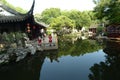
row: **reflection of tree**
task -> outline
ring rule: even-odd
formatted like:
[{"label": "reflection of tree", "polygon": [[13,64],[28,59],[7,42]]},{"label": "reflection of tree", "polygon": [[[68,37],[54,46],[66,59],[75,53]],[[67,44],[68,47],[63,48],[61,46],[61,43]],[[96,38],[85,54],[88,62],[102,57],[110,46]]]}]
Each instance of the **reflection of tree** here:
[{"label": "reflection of tree", "polygon": [[90,69],[92,73],[90,74],[89,75],[89,79],[92,80],[119,80],[120,78],[120,52],[119,54],[120,50],[119,48],[118,50],[119,45],[115,42],[107,42],[106,44],[106,48],[104,50],[105,53],[109,55],[106,55],[106,59],[105,62],[101,62],[98,64],[94,64]]},{"label": "reflection of tree", "polygon": [[106,41],[106,47],[104,48],[104,52],[110,55],[110,54],[113,55],[119,55],[120,51],[120,42],[110,41]]},{"label": "reflection of tree", "polygon": [[101,62],[98,64],[93,64],[95,65],[90,68],[90,69],[92,73],[90,74],[89,75],[89,79],[92,80],[119,80],[120,78],[120,63],[119,65],[120,61],[120,56],[106,56],[106,61],[105,62]]},{"label": "reflection of tree", "polygon": [[0,79],[3,80],[39,80],[40,73],[42,66],[43,63],[45,58],[45,55],[40,53],[36,53],[36,55],[28,57],[25,59],[17,63],[11,63],[7,65],[1,65],[0,68]]},{"label": "reflection of tree", "polygon": [[98,50],[101,49],[100,45],[98,44],[97,43],[95,40],[85,40],[77,39],[74,43],[73,45],[72,43],[72,39],[68,37],[60,37],[59,40],[59,55],[68,55],[75,56],[84,55],[82,54],[93,52]]}]

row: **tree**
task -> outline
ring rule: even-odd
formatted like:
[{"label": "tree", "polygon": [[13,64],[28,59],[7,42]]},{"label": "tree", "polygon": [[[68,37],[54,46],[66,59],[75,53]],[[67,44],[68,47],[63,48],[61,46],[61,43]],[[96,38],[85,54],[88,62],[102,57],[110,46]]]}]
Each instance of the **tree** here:
[{"label": "tree", "polygon": [[112,24],[116,24],[120,23],[120,15],[119,17],[120,13],[120,0],[111,0],[110,3],[109,8],[106,12],[108,17],[108,19],[111,25]]},{"label": "tree", "polygon": [[94,15],[94,12],[90,11],[85,11],[81,12],[77,10],[72,10],[68,11],[64,11],[63,10],[62,15],[66,16],[72,20],[74,20],[76,25],[76,27],[75,25],[76,29],[81,29],[83,27],[90,27],[92,25],[94,24],[92,23],[96,24],[97,23],[96,18]]},{"label": "tree", "polygon": [[77,10],[72,10],[68,11],[64,11],[63,10],[62,15],[66,16],[72,20],[76,21],[75,22],[75,28],[80,29],[81,29],[82,25],[81,24],[81,15],[80,17],[81,13],[81,12]]},{"label": "tree", "polygon": [[74,21],[65,16],[59,16],[59,17],[52,19],[54,20],[50,23],[50,27],[51,27],[56,30],[58,30],[58,31],[63,29],[64,28],[68,29],[72,29],[75,25]]},{"label": "tree", "polygon": [[41,14],[38,13],[34,15],[35,19],[39,22],[41,22]]},{"label": "tree", "polygon": [[94,0],[94,1],[96,4],[95,10],[94,10],[96,13],[97,18],[101,20],[101,21],[106,23],[107,24],[119,24],[120,20],[119,13],[120,15],[120,1],[118,0]]},{"label": "tree", "polygon": [[45,9],[41,14],[41,21],[45,22],[46,24],[50,24],[51,21],[55,18],[56,18],[61,15],[61,10],[58,8],[48,8],[50,9]]},{"label": "tree", "polygon": [[[68,11],[66,10],[62,11],[58,8],[49,8],[51,9],[46,9],[40,14],[36,14],[35,17],[37,21],[41,22],[41,21],[45,23],[50,25],[52,28],[54,25],[54,29],[56,25],[56,30],[63,29],[61,28],[66,26],[63,26],[64,25],[67,25],[69,24],[63,24],[65,23],[61,21],[63,20],[59,21],[61,19],[57,18],[63,16],[66,18],[64,19],[69,18],[69,20],[68,21],[71,21],[69,23],[70,23],[69,25],[74,24],[74,28],[75,28],[79,30],[83,27],[90,27],[92,24],[92,26],[96,24],[97,24],[98,20],[97,22],[96,17],[93,16],[95,15],[94,12],[90,11],[87,11],[81,12],[77,10],[72,10]],[[67,23],[69,22],[67,22],[66,21],[65,19],[65,22]],[[61,23],[63,25],[61,26]],[[68,26],[67,27],[68,29]]]}]

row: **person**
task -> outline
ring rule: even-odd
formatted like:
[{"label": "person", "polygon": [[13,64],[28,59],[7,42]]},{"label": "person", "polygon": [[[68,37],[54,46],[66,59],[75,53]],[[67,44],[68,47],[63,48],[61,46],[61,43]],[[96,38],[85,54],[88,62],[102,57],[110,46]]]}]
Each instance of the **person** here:
[{"label": "person", "polygon": [[50,33],[49,36],[48,36],[50,45],[51,47],[52,41],[52,37]]},{"label": "person", "polygon": [[44,29],[42,28],[40,32],[41,32],[41,36],[43,39],[44,35]]},{"label": "person", "polygon": [[38,38],[38,45],[41,46],[42,42],[40,35]]}]

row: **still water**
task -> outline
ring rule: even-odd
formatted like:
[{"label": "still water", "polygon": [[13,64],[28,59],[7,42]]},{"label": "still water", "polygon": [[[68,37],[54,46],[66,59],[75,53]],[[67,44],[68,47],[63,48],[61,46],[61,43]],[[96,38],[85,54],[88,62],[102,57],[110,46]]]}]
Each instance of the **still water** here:
[{"label": "still water", "polygon": [[119,62],[120,60],[119,56],[120,50],[119,52],[120,46],[119,48],[119,43],[109,42],[107,42],[106,40],[105,45],[102,40],[98,41],[94,40],[90,40],[86,39],[87,40],[69,38],[65,39],[64,40],[64,37],[59,40],[59,48],[58,50],[48,51],[38,52],[33,56],[29,56],[23,60],[17,63],[12,63],[0,66],[0,80],[120,80],[119,74],[120,66]]},{"label": "still water", "polygon": [[105,56],[104,58],[105,55],[102,50],[98,50],[100,51],[96,51],[92,53],[87,54],[80,56],[75,56],[73,57],[69,55],[67,56],[60,56],[62,57],[58,58],[59,62],[54,61],[51,63],[49,59],[50,58],[46,58],[44,63],[43,64],[40,77],[40,80],[89,80],[88,76],[90,72],[90,70],[89,70],[91,66],[92,66],[96,63],[98,63],[105,60]]}]

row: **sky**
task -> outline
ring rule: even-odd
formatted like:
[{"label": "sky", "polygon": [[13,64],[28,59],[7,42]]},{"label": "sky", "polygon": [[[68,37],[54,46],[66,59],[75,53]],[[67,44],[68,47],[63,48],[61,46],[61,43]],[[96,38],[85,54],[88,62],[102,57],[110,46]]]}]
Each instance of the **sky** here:
[{"label": "sky", "polygon": [[[35,0],[35,4],[34,13],[40,13],[47,8],[60,8],[62,10],[70,10],[75,9],[81,11],[89,10],[93,10],[94,6],[95,8],[95,3],[94,5],[93,0]],[[20,7],[26,10],[29,10],[31,7],[33,0],[5,0],[7,1],[11,4],[15,6],[16,7]]]}]

